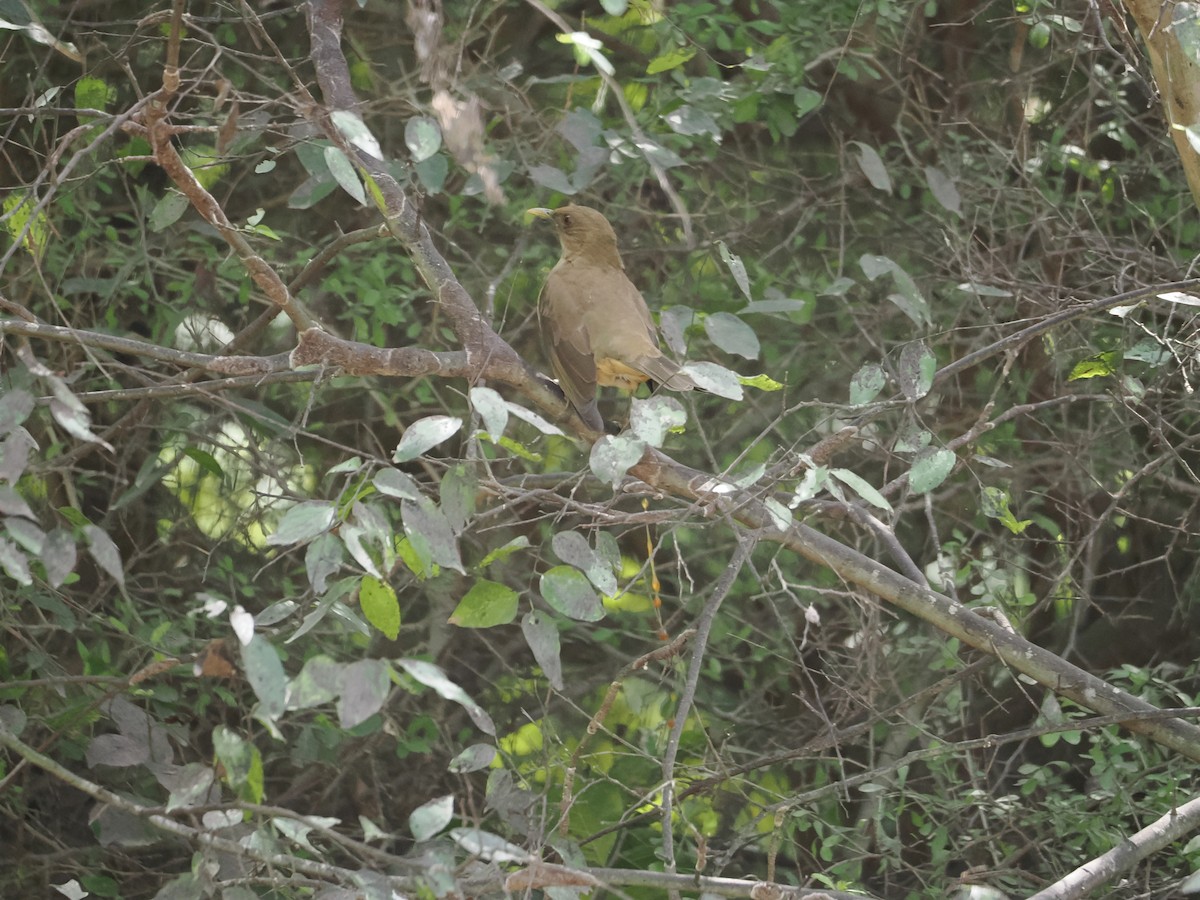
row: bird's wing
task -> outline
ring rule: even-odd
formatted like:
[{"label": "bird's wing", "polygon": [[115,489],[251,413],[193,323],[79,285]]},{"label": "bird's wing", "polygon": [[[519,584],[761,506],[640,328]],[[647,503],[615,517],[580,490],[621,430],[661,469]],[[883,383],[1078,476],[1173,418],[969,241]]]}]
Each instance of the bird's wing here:
[{"label": "bird's wing", "polygon": [[603,422],[599,415],[596,398],[597,380],[596,364],[583,318],[575,311],[576,299],[569,285],[553,270],[543,288],[538,305],[539,321],[546,349],[553,370],[566,397],[585,422],[597,430],[603,430]]},{"label": "bird's wing", "polygon": [[672,390],[685,391],[695,388],[694,382],[680,371],[680,367],[662,353],[659,343],[659,336],[643,297],[636,287],[622,272],[609,269],[606,273],[607,296],[603,308],[604,322],[592,326],[592,352],[595,358],[609,358],[617,360]]}]

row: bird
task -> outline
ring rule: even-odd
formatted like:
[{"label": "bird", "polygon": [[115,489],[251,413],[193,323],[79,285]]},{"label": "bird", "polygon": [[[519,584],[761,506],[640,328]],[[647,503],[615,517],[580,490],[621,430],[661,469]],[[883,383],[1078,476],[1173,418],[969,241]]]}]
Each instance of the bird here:
[{"label": "bird", "polygon": [[585,424],[597,431],[604,431],[596,399],[597,386],[614,386],[631,391],[647,381],[678,391],[689,391],[697,386],[660,348],[659,336],[641,293],[627,276],[612,225],[599,210],[571,203],[556,209],[532,208],[527,213],[552,222],[561,244],[562,256],[548,275],[540,293],[537,309],[540,332],[552,367],[565,396]]}]

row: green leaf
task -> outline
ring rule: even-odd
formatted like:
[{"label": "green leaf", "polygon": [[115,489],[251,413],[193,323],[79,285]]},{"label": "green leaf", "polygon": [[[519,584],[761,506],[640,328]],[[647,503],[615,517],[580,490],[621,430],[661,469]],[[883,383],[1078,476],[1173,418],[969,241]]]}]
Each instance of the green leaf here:
[{"label": "green leaf", "polygon": [[454,794],[448,794],[422,804],[411,813],[408,818],[409,829],[417,842],[426,841],[434,837],[446,827],[452,821],[454,810]]},{"label": "green leaf", "polygon": [[422,497],[415,501],[402,501],[401,508],[405,533],[419,553],[422,543],[428,550],[428,560],[461,573],[465,573],[461,559],[456,536],[444,514],[430,499]]},{"label": "green leaf", "polygon": [[241,799],[257,803],[263,799],[263,767],[261,755],[255,746],[224,725],[217,725],[212,734],[213,751],[223,773],[223,780],[233,788]]},{"label": "green leaf", "polygon": [[918,494],[927,493],[942,484],[953,470],[957,458],[953,452],[944,448],[928,448],[918,453],[909,472],[909,485],[911,490]]},{"label": "green leaf", "polygon": [[442,669],[434,664],[426,661],[413,659],[400,659],[396,663],[417,681],[431,688],[444,698],[460,704],[479,728],[486,733],[494,737],[496,732],[494,723],[489,715],[477,704],[469,696],[462,688],[450,680]]},{"label": "green leaf", "polygon": [[700,387],[709,392],[730,400],[742,400],[744,395],[741,386],[740,377],[736,372],[711,362],[700,361],[689,363],[683,367],[686,374]]},{"label": "green leaf", "polygon": [[553,550],[560,560],[581,570],[601,594],[612,595],[618,591],[618,585],[612,565],[592,548],[584,536],[574,531],[561,531],[554,534],[551,544]]},{"label": "green leaf", "polygon": [[737,316],[726,312],[717,312],[704,317],[705,331],[711,341],[719,348],[728,353],[739,355],[747,359],[757,359],[760,352],[759,340],[753,329]]},{"label": "green leaf", "polygon": [[719,140],[721,136],[721,130],[715,119],[708,113],[696,107],[686,104],[663,116],[668,125],[675,133],[687,136],[707,134],[714,140]]},{"label": "green leaf", "polygon": [[104,531],[94,525],[88,524],[83,527],[83,533],[88,543],[89,552],[101,568],[120,585],[124,587],[124,575],[120,553],[116,545]]},{"label": "green leaf", "polygon": [[851,380],[849,388],[849,401],[851,405],[858,406],[864,405],[872,401],[885,387],[887,379],[882,367],[874,363],[869,363],[862,366],[855,374]]},{"label": "green leaf", "polygon": [[376,628],[390,640],[395,640],[398,635],[401,622],[401,613],[396,594],[392,587],[371,575],[366,575],[361,578],[359,593],[360,606],[367,621]]},{"label": "green leaf", "polygon": [[393,461],[399,463],[407,462],[420,456],[435,446],[443,442],[458,432],[462,425],[462,418],[443,415],[435,415],[416,420],[406,429],[393,455]]},{"label": "green leaf", "polygon": [[497,754],[497,750],[493,745],[478,743],[466,748],[452,759],[447,766],[447,770],[452,773],[461,774],[485,770],[490,767]]},{"label": "green leaf", "polygon": [[343,669],[340,697],[337,706],[340,727],[350,729],[360,725],[380,710],[387,698],[391,680],[391,669],[387,661],[379,659],[362,659],[348,665]]},{"label": "green leaf", "polygon": [[819,107],[823,101],[823,97],[821,93],[806,87],[800,87],[795,91],[793,100],[796,107],[796,118],[800,118]]},{"label": "green leaf", "polygon": [[442,136],[441,131],[436,121],[428,117],[418,116],[409,119],[405,126],[404,138],[414,163],[419,163],[433,156],[440,148],[442,144]]},{"label": "green leaf", "polygon": [[532,610],[523,617],[521,625],[523,635],[538,665],[554,689],[560,691],[564,689],[560,651],[560,639],[557,627],[542,611]]},{"label": "green leaf", "polygon": [[1083,380],[1114,375],[1116,371],[1116,367],[1122,359],[1122,354],[1116,350],[1099,354],[1090,358],[1077,362],[1073,367],[1068,377],[1068,381]]},{"label": "green leaf", "polygon": [[892,508],[890,504],[872,485],[856,474],[848,470],[839,468],[831,468],[828,473],[855,492],[861,498],[877,508],[891,512]]},{"label": "green leaf", "polygon": [[275,647],[262,634],[255,634],[241,652],[246,679],[260,702],[256,713],[268,720],[274,720],[284,712],[287,686],[287,678]]},{"label": "green leaf", "polygon": [[605,74],[613,75],[615,70],[610,61],[602,54],[602,43],[585,32],[559,32],[555,36],[558,42],[574,46],[576,59],[583,63],[590,63]]},{"label": "green leaf", "polygon": [[361,205],[366,205],[366,197],[365,192],[354,166],[341,149],[335,146],[330,146],[325,149],[325,160],[330,173],[340,187]]},{"label": "green leaf", "polygon": [[449,165],[445,155],[440,153],[415,164],[414,168],[421,183],[431,194],[437,194],[442,192],[449,173]]},{"label": "green leaf", "polygon": [[631,401],[630,418],[630,430],[639,438],[654,447],[660,447],[670,431],[680,428],[685,424],[687,416],[683,406],[676,398],[659,394],[644,400],[636,398]]},{"label": "green leaf", "polygon": [[914,401],[925,396],[931,388],[937,365],[935,356],[922,341],[907,343],[901,353],[897,365],[897,377],[902,391],[908,401]]},{"label": "green leaf", "polygon": [[872,187],[890,194],[892,190],[892,182],[882,159],[874,148],[864,143],[857,141],[851,141],[850,144],[859,150],[858,163],[860,168],[866,176]]},{"label": "green leaf", "polygon": [[24,553],[13,543],[6,538],[0,536],[0,567],[14,580],[19,584],[27,586],[32,584],[32,574],[29,568],[28,561]]},{"label": "green leaf", "polygon": [[148,216],[148,226],[152,232],[161,232],[178,221],[190,206],[190,202],[186,196],[173,189],[168,189],[164,196],[158,200]]},{"label": "green leaf", "polygon": [[482,569],[487,567],[494,563],[502,560],[521,549],[529,547],[530,543],[527,537],[521,535],[510,540],[504,545],[489,552],[479,564],[479,568]]},{"label": "green leaf", "polygon": [[411,500],[416,500],[422,496],[421,492],[415,481],[405,473],[397,469],[389,468],[378,471],[373,480],[374,487],[381,493],[388,496]]},{"label": "green leaf", "polygon": [[540,164],[529,167],[528,174],[535,183],[552,191],[569,196],[575,194],[576,190],[568,176],[561,169],[548,165]]},{"label": "green leaf", "polygon": [[589,466],[596,477],[616,487],[630,468],[639,462],[646,449],[645,441],[635,435],[624,434],[615,436],[605,435],[593,445],[589,457]]},{"label": "green leaf", "polygon": [[1003,489],[992,486],[984,486],[981,496],[981,510],[985,516],[997,520],[1014,534],[1021,534],[1031,524],[1033,520],[1017,520],[1010,507],[1010,501],[1009,494]]},{"label": "green leaf", "polygon": [[604,608],[598,596],[586,577],[575,568],[568,566],[557,566],[542,574],[540,581],[540,593],[547,603],[557,611],[573,619],[590,622],[599,621],[604,615]]},{"label": "green leaf", "polygon": [[926,166],[924,172],[928,186],[935,200],[946,210],[962,217],[961,196],[953,180],[940,169],[934,166]]},{"label": "green leaf", "polygon": [[306,501],[290,507],[284,514],[275,531],[265,539],[268,545],[288,545],[309,540],[327,531],[335,522],[335,511],[333,505],[326,501]]},{"label": "green leaf", "polygon": [[35,402],[33,397],[27,390],[10,388],[0,395],[0,436],[7,435],[24,422],[32,412],[35,407]]},{"label": "green leaf", "polygon": [[90,76],[81,77],[76,83],[74,91],[75,107],[79,109],[91,109],[103,111],[116,99],[117,93],[115,87],[111,87],[102,79]]},{"label": "green leaf", "polygon": [[345,665],[336,661],[325,655],[317,655],[306,660],[299,674],[289,682],[287,694],[287,709],[292,710],[307,709],[322,705],[333,701],[341,692],[342,676]]},{"label": "green leaf", "polygon": [[457,534],[461,534],[475,510],[478,483],[473,470],[460,462],[448,469],[442,478],[439,492],[441,508],[452,530]]},{"label": "green leaf", "polygon": [[465,628],[487,628],[511,623],[515,619],[518,609],[519,595],[509,587],[496,582],[484,579],[478,579],[461,599],[448,620],[451,624]]},{"label": "green leaf", "polygon": [[655,58],[647,65],[646,74],[652,75],[671,70],[685,63],[695,55],[696,49],[690,46],[672,48]]},{"label": "green leaf", "polygon": [[879,255],[865,254],[859,258],[859,265],[870,281],[874,281],[884,275],[890,275],[898,289],[899,294],[889,294],[888,299],[895,304],[918,325],[928,325],[930,321],[928,304],[910,275],[889,257]]},{"label": "green leaf", "polygon": [[330,115],[330,119],[341,134],[354,146],[364,151],[377,159],[383,159],[384,155],[379,144],[360,114],[352,110],[341,109],[333,111]]},{"label": "green leaf", "polygon": [[470,388],[469,397],[470,403],[482,420],[489,435],[493,441],[498,440],[503,434],[507,425],[509,415],[507,403],[501,395],[492,388],[480,386]]},{"label": "green leaf", "polygon": [[782,389],[784,385],[765,374],[760,374],[753,377],[739,376],[739,383],[744,386],[751,387],[764,391],[771,392],[777,391]]}]

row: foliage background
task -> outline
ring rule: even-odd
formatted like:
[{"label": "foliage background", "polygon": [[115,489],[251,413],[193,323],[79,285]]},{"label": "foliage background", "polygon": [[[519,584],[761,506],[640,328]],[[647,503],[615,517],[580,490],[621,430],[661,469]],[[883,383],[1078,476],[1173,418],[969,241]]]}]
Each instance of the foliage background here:
[{"label": "foliage background", "polygon": [[[184,352],[288,353],[297,334],[154,159],[146,132],[119,120],[161,85],[171,20],[166,4],[6,4],[0,104],[4,109],[4,316],[69,330],[4,336],[0,474],[3,722],[62,771],[6,757],[0,800],[4,877],[22,897],[74,880],[96,896],[302,895],[358,869],[402,875],[438,895],[470,891],[521,851],[577,865],[706,873],[899,897],[941,896],[973,883],[1025,897],[1164,813],[1190,789],[1191,765],[1114,726],[1069,728],[1084,712],[837,577],[690,503],[591,477],[587,448],[517,416],[497,431],[484,413],[498,403],[464,378],[382,378],[311,369],[216,384]],[[572,199],[602,208],[617,228],[628,270],[684,356],[779,381],[782,390],[680,397],[689,420],[662,445],[670,456],[781,499],[823,532],[976,608],[997,608],[1024,637],[1160,706],[1197,703],[1195,306],[1160,298],[1119,315],[1086,314],[931,385],[932,371],[1073,305],[1189,277],[1198,223],[1138,44],[1115,9],[1087,4],[722,2],[345,4],[344,48],[360,114],[450,266],[491,324],[526,360],[542,365],[532,305],[558,248],[522,211]],[[461,335],[365,192],[295,85],[318,92],[303,9],[286,4],[189,4],[171,142],[240,232],[330,332],[375,346],[461,350]],[[1197,866],[1200,851],[1182,842],[1124,874],[1119,896],[1161,896]],[[217,835],[340,868],[272,871],[196,835]],[[81,789],[94,784],[144,808],[188,807],[182,838]],[[899,477],[955,451],[954,473],[919,488]],[[511,842],[509,859],[478,860],[480,833]],[[442,442],[428,444],[431,415],[467,420]],[[715,611],[706,645],[670,644]],[[393,468],[392,453],[412,423],[417,451]],[[693,664],[695,705],[672,732]],[[677,650],[634,671],[630,663],[665,645]],[[660,815],[666,777],[676,790],[674,815]],[[626,416],[625,399],[606,399],[609,418]],[[539,405],[495,383],[510,403]]]}]

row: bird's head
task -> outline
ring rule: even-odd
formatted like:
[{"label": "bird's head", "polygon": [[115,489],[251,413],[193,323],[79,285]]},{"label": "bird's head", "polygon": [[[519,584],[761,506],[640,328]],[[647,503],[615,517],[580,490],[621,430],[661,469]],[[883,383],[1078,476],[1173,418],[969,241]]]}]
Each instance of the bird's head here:
[{"label": "bird's head", "polygon": [[562,246],[564,259],[580,259],[612,265],[623,268],[618,251],[615,231],[605,217],[598,211],[589,207],[571,204],[556,209],[536,208],[528,210],[530,214],[553,222]]}]

